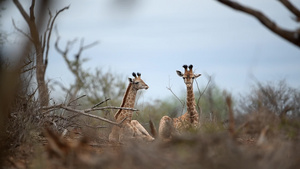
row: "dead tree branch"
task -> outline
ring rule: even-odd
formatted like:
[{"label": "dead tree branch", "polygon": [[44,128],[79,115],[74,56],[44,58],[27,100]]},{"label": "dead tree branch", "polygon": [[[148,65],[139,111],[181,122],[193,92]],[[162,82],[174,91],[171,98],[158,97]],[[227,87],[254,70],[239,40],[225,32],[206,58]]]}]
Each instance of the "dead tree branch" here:
[{"label": "dead tree branch", "polygon": [[[58,15],[65,10],[69,9],[69,6],[65,7],[61,9],[57,12],[56,13],[54,17],[51,22],[50,22],[50,21],[52,17],[50,10],[49,12],[50,16],[49,23],[52,23],[50,25],[50,27],[48,27],[49,32],[47,37],[43,37],[47,39],[46,48],[45,61],[47,64],[48,58],[49,48],[50,40],[54,24],[55,21]],[[47,32],[47,31],[48,30],[44,31]]]},{"label": "dead tree branch", "polygon": [[[35,14],[36,9],[35,10],[36,5],[35,0],[31,0],[31,4],[27,13],[19,1],[20,0],[13,0],[15,5],[21,14],[27,24],[29,28],[29,32],[28,34],[24,32],[17,28],[13,22],[14,27],[21,33],[31,41],[34,46],[35,50],[35,59],[36,79],[38,86],[39,101],[42,106],[48,106],[50,98],[49,95],[48,87],[45,81],[45,75],[48,62],[48,57],[49,45],[51,37],[51,34],[56,17],[63,11],[70,7],[66,7],[57,12],[53,19],[52,18],[51,12],[49,12],[50,15],[45,32],[41,35],[40,27],[42,27],[43,23],[46,19],[45,19],[46,12],[42,12]],[[41,3],[38,3],[41,7],[40,11],[47,11],[43,8],[47,7],[48,1],[41,1]],[[35,15],[37,15],[37,20],[35,16]],[[44,50],[46,45],[46,51]]]},{"label": "dead tree branch", "polygon": [[[299,47],[300,47],[300,33],[296,30],[297,31],[292,31],[286,30],[280,27],[274,22],[261,12],[257,10],[250,8],[240,4],[241,3],[230,1],[232,0],[217,0],[221,3],[231,8],[239,11],[244,12],[256,18],[265,26],[270,30],[276,34],[280,36],[290,42]],[[296,13],[296,16],[298,16],[298,9],[297,11],[293,10],[296,8],[286,0],[281,0],[280,2],[284,4],[288,9],[293,9],[292,13]]]},{"label": "dead tree branch", "polygon": [[12,23],[14,28],[20,33],[27,38],[32,42],[34,42],[32,38],[18,27],[16,25],[13,19],[12,18]]},{"label": "dead tree branch", "polygon": [[24,70],[23,69],[21,73],[25,73],[32,70],[36,68],[36,66],[34,66],[32,67]]},{"label": "dead tree branch", "polygon": [[81,39],[80,46],[80,48],[77,54],[76,55],[76,59],[78,56],[78,59],[81,54],[83,50],[90,48],[98,44],[100,42],[96,41],[87,45],[84,45],[84,39]]},{"label": "dead tree branch", "polygon": [[81,96],[70,101],[69,100],[68,106],[72,104],[70,103],[72,103],[86,96],[87,95],[83,95]]},{"label": "dead tree branch", "polygon": [[67,64],[68,67],[71,72],[75,77],[76,78],[75,83],[71,88],[69,91],[70,97],[71,99],[76,96],[78,92],[84,85],[84,83],[83,82],[87,75],[83,70],[82,67],[82,63],[85,61],[79,58],[81,58],[81,55],[84,50],[89,48],[99,43],[96,41],[87,45],[84,45],[84,39],[81,39],[79,49],[77,53],[75,55],[75,59],[73,60],[70,59],[69,54],[70,49],[74,44],[77,40],[77,39],[71,40],[73,41],[68,41],[65,47],[65,49],[61,49],[59,46],[59,43],[60,37],[57,30],[56,29],[57,39],[55,45],[56,50],[60,53]]},{"label": "dead tree branch", "polygon": [[114,109],[121,109],[134,111],[138,111],[137,109],[131,108],[119,107],[109,106],[97,108],[92,108],[83,110],[79,110],[77,109],[71,108],[63,104],[58,104],[60,105],[56,105],[44,107],[40,108],[45,111],[43,114],[46,114],[50,112],[58,109],[62,109],[76,113],[82,115],[96,119],[107,122],[108,123],[115,125],[120,126],[126,118],[125,118],[119,123],[114,122],[105,118],[101,117],[91,114],[87,113],[90,112],[99,110]]},{"label": "dead tree branch", "polygon": [[210,76],[208,76],[208,81],[206,85],[206,86],[202,92],[201,91],[198,84],[197,80],[195,79],[198,92],[199,92],[199,98],[198,96],[196,107],[197,105],[198,110],[200,113],[201,115],[202,111],[200,105],[200,100],[203,95],[209,86],[211,82],[212,77]]},{"label": "dead tree branch", "polygon": [[166,87],[173,95],[182,105],[183,109],[185,105],[184,101],[180,100],[176,94],[172,91],[170,83],[170,78],[169,81],[169,85],[170,86]]},{"label": "dead tree branch", "polygon": [[73,112],[89,117],[103,121],[104,121],[111,124],[119,126],[122,124],[125,119],[125,118],[119,123],[114,122],[105,118],[100,117],[92,114],[86,113],[90,111],[83,110],[79,110],[75,109],[62,105],[61,108],[65,109],[65,110]]},{"label": "dead tree branch", "polygon": [[105,99],[105,100],[98,103],[93,106],[92,109],[96,108],[97,107],[105,102],[109,101],[111,99],[109,98]]},{"label": "dead tree branch", "polygon": [[300,18],[300,10],[298,9],[291,3],[290,2],[289,0],[278,0],[288,9],[298,18]]}]

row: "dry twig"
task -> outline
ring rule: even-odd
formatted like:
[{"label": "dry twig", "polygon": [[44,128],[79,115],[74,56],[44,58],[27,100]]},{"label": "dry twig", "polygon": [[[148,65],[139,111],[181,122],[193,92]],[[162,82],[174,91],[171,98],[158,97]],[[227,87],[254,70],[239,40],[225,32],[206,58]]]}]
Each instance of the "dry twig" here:
[{"label": "dry twig", "polygon": [[131,108],[120,107],[110,106],[103,107],[97,108],[92,108],[83,110],[79,110],[77,109],[71,108],[63,104],[58,104],[60,105],[56,105],[44,107],[41,108],[41,109],[46,111],[42,114],[44,114],[48,113],[57,109],[62,109],[76,113],[82,115],[96,119],[107,122],[108,123],[115,125],[120,126],[126,118],[125,118],[119,123],[114,122],[105,118],[101,117],[91,114],[88,113],[88,112],[100,110],[113,109],[121,109],[134,111],[138,111],[137,109]]},{"label": "dry twig", "polygon": [[109,101],[111,99],[109,98],[105,99],[105,100],[98,103],[93,106],[92,108],[93,110],[96,106],[97,107],[105,102]]},{"label": "dry twig", "polygon": [[195,78],[197,88],[199,93],[199,96],[197,100],[197,104],[196,105],[201,115],[202,111],[200,105],[200,100],[203,95],[209,86],[211,82],[212,77],[210,76],[208,76],[208,81],[206,85],[206,86],[202,92],[201,92],[197,81]]}]

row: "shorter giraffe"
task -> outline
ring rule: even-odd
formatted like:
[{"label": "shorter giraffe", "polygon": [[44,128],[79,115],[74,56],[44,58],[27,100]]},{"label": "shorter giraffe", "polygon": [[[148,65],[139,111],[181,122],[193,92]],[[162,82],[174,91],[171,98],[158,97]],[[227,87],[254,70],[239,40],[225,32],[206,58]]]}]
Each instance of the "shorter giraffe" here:
[{"label": "shorter giraffe", "polygon": [[193,80],[202,75],[200,74],[194,74],[192,69],[194,65],[184,65],[183,67],[185,71],[183,74],[182,72],[177,70],[176,73],[177,71],[178,76],[182,77],[187,88],[187,112],[181,116],[173,119],[168,116],[163,116],[160,122],[159,127],[159,138],[166,140],[170,139],[174,130],[177,131],[191,127],[198,127],[199,125],[199,115],[196,109],[195,105],[195,99],[193,91]]},{"label": "shorter giraffe", "polygon": [[[121,126],[113,126],[111,133],[109,135],[109,140],[112,141],[120,142],[124,142],[128,141],[132,139],[144,140],[151,141],[155,139],[151,136],[149,134],[140,123],[136,120],[132,120],[132,116],[133,112],[131,110],[127,110],[119,109],[114,116],[116,121],[116,122],[120,122],[124,120]],[[147,89],[149,88],[147,84],[141,79],[141,75],[140,73],[134,74],[136,73],[132,73],[135,79],[129,78],[129,84],[124,95],[122,103],[120,107],[134,108],[137,91],[141,89]]]}]

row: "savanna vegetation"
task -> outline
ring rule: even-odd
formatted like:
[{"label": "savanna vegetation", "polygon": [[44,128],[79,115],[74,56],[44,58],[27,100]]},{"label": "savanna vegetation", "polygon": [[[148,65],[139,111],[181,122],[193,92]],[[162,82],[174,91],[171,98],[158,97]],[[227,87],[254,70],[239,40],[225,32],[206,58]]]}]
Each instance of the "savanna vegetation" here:
[{"label": "savanna vegetation", "polygon": [[[69,53],[69,48],[78,41],[69,41],[63,48],[57,38],[54,47],[64,59],[75,80],[69,87],[58,82],[46,83],[44,76],[48,58],[47,49],[51,47],[48,40],[51,34],[56,17],[68,7],[63,8],[50,18],[46,9],[50,2],[35,4],[34,0],[29,9],[24,9],[18,0],[13,0],[29,26],[30,33],[21,32],[27,38],[15,64],[10,63],[5,61],[4,53],[1,53],[0,74],[0,168],[7,168],[170,168],[261,168],[296,169],[300,167],[300,90],[289,86],[284,80],[277,82],[264,83],[256,82],[246,95],[236,98],[221,88],[209,77],[206,86],[200,87],[195,83],[195,94],[197,109],[200,114],[201,127],[197,130],[192,130],[174,137],[168,142],[155,141],[150,143],[134,141],[127,144],[112,143],[108,141],[108,135],[114,123],[113,116],[121,102],[128,82],[124,81],[124,75],[115,74],[101,70],[86,70],[82,67],[85,63],[84,51],[98,42],[85,45],[81,40],[78,52],[73,60]],[[156,100],[152,102],[145,102],[137,105],[133,118],[137,120],[150,132],[150,119],[158,129],[159,119],[165,115],[175,117],[185,112],[185,93],[180,93],[167,100]],[[40,95],[59,88],[65,96],[65,100],[55,100],[48,95]],[[44,32],[34,31],[43,21],[47,28]],[[5,43],[5,35],[1,33],[1,43]],[[39,15],[35,14],[35,8],[40,9]]]}]

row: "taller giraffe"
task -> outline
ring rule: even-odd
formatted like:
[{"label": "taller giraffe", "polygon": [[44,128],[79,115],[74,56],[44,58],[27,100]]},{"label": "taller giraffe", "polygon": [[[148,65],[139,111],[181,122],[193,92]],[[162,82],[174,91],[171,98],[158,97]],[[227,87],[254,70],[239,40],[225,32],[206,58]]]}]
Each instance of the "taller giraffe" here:
[{"label": "taller giraffe", "polygon": [[199,115],[197,111],[195,106],[196,106],[194,94],[193,89],[193,83],[194,79],[198,78],[202,74],[194,74],[193,70],[193,65],[182,65],[185,71],[184,73],[180,72],[182,71],[176,70],[177,75],[183,78],[185,85],[186,83],[187,91],[187,112],[181,116],[176,118],[171,119],[171,118],[167,116],[163,116],[160,122],[159,127],[159,137],[163,139],[168,139],[170,138],[172,134],[172,130],[174,129],[177,131],[187,128],[191,126],[195,127],[199,126]]},{"label": "taller giraffe", "polygon": [[[109,135],[109,140],[112,141],[122,142],[129,139],[134,138],[147,140],[152,141],[153,139],[139,122],[135,120],[132,120],[132,116],[133,112],[130,110],[119,109],[115,114],[114,117],[116,121],[117,122],[121,122],[123,119],[124,121],[121,126],[122,127],[117,126],[113,126],[111,133]],[[141,79],[141,75],[140,73],[134,74],[136,73],[132,73],[134,79],[130,78],[128,78],[129,80],[129,84],[124,95],[122,102],[120,107],[133,108],[134,108],[137,91],[141,89],[145,89],[147,90],[149,88],[147,84]]]}]

